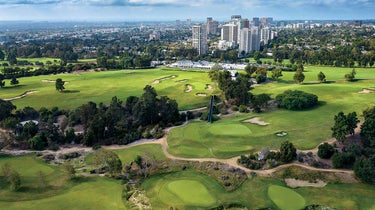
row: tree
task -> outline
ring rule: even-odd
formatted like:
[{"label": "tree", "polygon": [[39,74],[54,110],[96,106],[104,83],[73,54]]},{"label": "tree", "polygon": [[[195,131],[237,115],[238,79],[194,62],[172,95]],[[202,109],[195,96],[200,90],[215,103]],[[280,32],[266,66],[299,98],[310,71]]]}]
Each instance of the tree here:
[{"label": "tree", "polygon": [[318,105],[318,96],[317,96],[313,94],[297,90],[288,90],[283,93],[276,96],[276,100],[279,104],[280,107],[290,110],[301,110],[313,107],[317,105]]},{"label": "tree", "polygon": [[0,121],[1,121],[11,116],[12,112],[12,111],[16,109],[16,105],[15,107],[10,101],[5,101],[1,99],[0,100]]},{"label": "tree", "polygon": [[280,148],[280,160],[285,163],[290,162],[295,159],[297,155],[296,150],[296,149],[293,144],[288,141],[284,141],[286,142],[282,142]]},{"label": "tree", "polygon": [[0,88],[3,88],[5,86],[5,82],[3,80],[5,79],[3,74],[0,74]]},{"label": "tree", "polygon": [[257,67],[251,65],[247,65],[245,68],[245,71],[251,76],[255,71],[256,73]]},{"label": "tree", "polygon": [[325,142],[324,144],[319,145],[318,149],[318,153],[317,153],[320,158],[328,159],[333,155],[335,151],[333,146]]},{"label": "tree", "polygon": [[347,74],[345,74],[345,79],[348,81],[354,81],[355,79],[356,72],[355,69],[351,69],[353,70],[349,73]]},{"label": "tree", "polygon": [[280,68],[276,68],[272,70],[272,73],[271,78],[274,80],[278,80],[279,77],[284,76],[282,74],[282,70]]},{"label": "tree", "polygon": [[299,70],[297,70],[293,77],[294,81],[298,83],[302,83],[304,81],[305,77],[305,74],[304,76],[303,71]]},{"label": "tree", "polygon": [[216,63],[217,64],[214,64],[211,68],[211,70],[216,71],[223,70],[223,67],[220,65]]},{"label": "tree", "polygon": [[21,180],[20,176],[18,172],[14,170],[12,170],[9,176],[10,188],[13,191],[18,191],[21,187]]},{"label": "tree", "polygon": [[373,107],[373,108],[365,110],[363,113],[364,119],[364,121],[361,127],[361,132],[360,134],[364,141],[365,146],[372,147],[374,148],[375,146],[375,107]]},{"label": "tree", "polygon": [[101,168],[106,168],[108,172],[111,176],[113,176],[120,173],[122,169],[122,163],[118,156],[115,152],[109,150],[101,149],[94,153],[94,159],[93,157],[94,163],[94,165]]},{"label": "tree", "polygon": [[7,162],[3,164],[1,168],[1,170],[3,175],[7,180],[7,182],[12,171],[12,169],[9,163]]},{"label": "tree", "polygon": [[30,148],[34,150],[43,150],[45,148],[46,144],[46,142],[42,140],[42,138],[38,135],[28,140],[28,141]]},{"label": "tree", "polygon": [[3,61],[5,57],[5,56],[4,52],[0,49],[0,60]]},{"label": "tree", "polygon": [[326,77],[324,73],[323,72],[319,72],[318,76],[318,80],[322,83],[322,82],[326,82]]},{"label": "tree", "polygon": [[15,85],[19,84],[19,82],[16,77],[12,77],[11,81],[10,82],[11,85]]},{"label": "tree", "polygon": [[67,162],[65,162],[62,167],[62,168],[67,179],[69,179],[69,180],[74,178],[75,176],[76,171],[75,171],[74,167],[71,163]]},{"label": "tree", "polygon": [[357,158],[354,164],[354,169],[355,175],[363,181],[367,183],[375,183],[375,155],[373,155],[369,158],[362,158],[364,157]]},{"label": "tree", "polygon": [[346,139],[346,135],[350,134],[353,135],[354,133],[354,131],[357,126],[357,124],[359,121],[357,117],[355,112],[350,113],[347,115],[346,116],[343,112],[339,112],[334,118],[334,120],[335,122],[333,127],[331,128],[332,132],[332,137],[336,138],[339,141],[343,141]]},{"label": "tree", "polygon": [[59,79],[56,79],[55,86],[57,91],[61,91],[60,92],[64,90],[65,89],[64,85],[65,83],[66,82],[61,79],[62,78],[57,78]]}]

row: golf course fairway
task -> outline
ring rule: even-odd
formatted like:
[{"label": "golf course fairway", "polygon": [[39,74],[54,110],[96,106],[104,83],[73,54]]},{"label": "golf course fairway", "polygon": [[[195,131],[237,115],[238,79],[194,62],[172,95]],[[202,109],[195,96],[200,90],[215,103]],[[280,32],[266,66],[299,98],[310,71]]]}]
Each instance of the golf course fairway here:
[{"label": "golf course fairway", "polygon": [[305,199],[299,194],[293,190],[292,190],[288,188],[276,185],[270,185],[268,189],[268,195],[270,198],[280,209],[285,210],[295,210],[302,209],[305,205]]}]

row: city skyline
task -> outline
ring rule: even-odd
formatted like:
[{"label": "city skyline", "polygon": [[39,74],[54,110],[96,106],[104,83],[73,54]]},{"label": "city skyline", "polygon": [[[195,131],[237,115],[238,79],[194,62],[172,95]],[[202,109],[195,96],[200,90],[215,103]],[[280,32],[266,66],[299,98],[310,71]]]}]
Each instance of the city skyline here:
[{"label": "city skyline", "polygon": [[246,18],[270,16],[277,20],[334,20],[375,19],[373,12],[375,8],[375,3],[371,0],[301,0],[297,1],[287,0],[239,0],[235,1],[225,0],[193,0],[189,1],[175,0],[110,0],[106,1],[94,0],[0,0],[0,7],[2,11],[0,15],[0,20],[29,20],[72,21],[96,21],[100,20],[107,21],[143,21],[158,20],[163,21],[180,19],[183,20],[188,18],[194,21],[204,21],[206,17],[211,16],[215,19],[222,21],[227,20],[232,14],[239,14]]}]

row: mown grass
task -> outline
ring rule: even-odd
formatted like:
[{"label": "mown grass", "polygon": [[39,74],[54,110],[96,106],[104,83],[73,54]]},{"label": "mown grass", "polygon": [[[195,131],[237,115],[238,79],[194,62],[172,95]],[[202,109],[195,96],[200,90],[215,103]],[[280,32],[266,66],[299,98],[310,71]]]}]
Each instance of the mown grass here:
[{"label": "mown grass", "polygon": [[[156,160],[166,160],[166,158],[163,153],[162,150],[161,146],[157,144],[151,144],[149,145],[141,145],[128,148],[124,149],[115,149],[111,151],[113,151],[118,155],[123,165],[124,164],[128,164],[132,162],[136,159],[137,156],[141,156],[145,159]],[[85,160],[86,164],[90,164],[89,165],[93,163],[93,153],[86,155]]]},{"label": "mown grass", "polygon": [[[355,111],[360,119],[362,119],[361,115],[364,110],[375,105],[375,93],[364,94],[358,93],[365,88],[371,88],[375,87],[375,69],[358,69],[356,77],[360,80],[353,82],[349,82],[342,79],[346,73],[350,72],[350,69],[338,68],[331,69],[327,67],[307,67],[305,84],[299,85],[294,83],[292,79],[294,72],[283,72],[283,77],[278,81],[256,86],[251,92],[254,94],[259,94],[264,93],[268,94],[273,98],[287,90],[301,90],[306,92],[315,94],[319,97],[320,105],[314,108],[303,111],[292,111],[279,109],[256,114],[252,113],[248,114],[244,114],[233,117],[220,120],[211,124],[204,122],[195,122],[183,127],[172,129],[168,138],[169,150],[172,154],[188,157],[210,157],[227,158],[242,154],[251,151],[258,151],[263,147],[269,147],[272,149],[277,149],[282,141],[289,140],[299,149],[311,149],[315,147],[320,143],[329,139],[332,133],[330,129],[333,125],[334,116],[340,111],[349,112]],[[266,126],[261,126],[242,122],[244,120],[255,116],[259,116],[263,122],[271,123]],[[324,71],[328,80],[333,80],[333,82],[327,83],[320,83],[316,82],[319,71]],[[278,137],[274,134],[279,131],[285,131],[289,135],[282,137]]]},{"label": "mown grass", "polygon": [[[151,70],[129,70],[115,71],[91,72],[76,74],[65,74],[19,78],[20,85],[16,86],[10,86],[0,89],[0,98],[5,99],[20,95],[27,91],[33,90],[38,91],[21,99],[11,101],[19,108],[30,106],[38,109],[43,106],[49,108],[57,106],[63,109],[72,109],[90,101],[98,103],[102,102],[108,104],[113,96],[117,96],[120,99],[125,101],[128,96],[140,96],[143,92],[143,88],[147,85],[152,85],[157,91],[159,96],[166,95],[173,99],[178,100],[179,108],[183,110],[205,106],[210,95],[219,90],[213,85],[209,78],[207,71],[192,72],[169,69],[165,70],[159,69]],[[65,84],[66,91],[61,93],[56,91],[54,83],[50,82],[41,82],[44,80],[55,80],[61,78],[68,83]],[[152,84],[155,80],[173,75],[177,77],[161,81],[159,84]],[[185,84],[189,84],[193,86],[193,90],[189,93],[184,92]],[[206,84],[212,84],[214,90],[205,90]],[[195,95],[199,92],[207,93],[207,97],[200,97]],[[10,82],[6,81],[7,85]]]},{"label": "mown grass", "polygon": [[[212,178],[194,171],[184,171],[172,173],[155,175],[147,179],[142,183],[142,187],[147,191],[147,195],[151,199],[151,203],[154,209],[168,209],[171,207],[176,207],[179,209],[195,209],[204,207],[197,205],[192,205],[189,201],[185,202],[169,192],[165,192],[169,184],[177,181],[192,180],[205,186],[208,191],[217,201],[209,207],[213,207],[225,204],[235,203],[245,206],[249,209],[269,208],[274,209],[278,209],[269,196],[268,191],[269,187],[286,189],[289,193],[289,188],[285,187],[284,183],[276,179],[261,177],[255,177],[246,181],[235,191],[228,192]],[[337,209],[372,209],[375,204],[373,198],[375,191],[375,187],[370,185],[358,184],[330,184],[323,188],[316,188],[310,187],[298,188],[290,191],[303,197],[299,197],[300,201],[298,206],[318,204],[331,207]],[[276,199],[280,199],[291,194],[282,193],[273,195]],[[189,193],[190,190],[186,191],[180,193]],[[293,205],[297,203],[290,203],[290,207]],[[297,202],[294,198],[291,202]],[[303,204],[303,198],[305,201]]]}]

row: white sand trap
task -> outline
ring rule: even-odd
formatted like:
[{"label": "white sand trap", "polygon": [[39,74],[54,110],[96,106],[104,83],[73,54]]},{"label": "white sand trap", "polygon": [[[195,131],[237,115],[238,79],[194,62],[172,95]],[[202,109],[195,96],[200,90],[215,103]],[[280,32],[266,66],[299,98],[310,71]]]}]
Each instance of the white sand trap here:
[{"label": "white sand trap", "polygon": [[191,85],[186,85],[185,88],[185,92],[187,93],[192,91],[193,90],[193,86]]},{"label": "white sand trap", "polygon": [[366,88],[361,91],[357,93],[363,94],[367,94],[375,92],[375,88]]},{"label": "white sand trap", "polygon": [[260,120],[260,119],[259,117],[255,117],[253,118],[242,121],[245,122],[246,122],[259,125],[264,126],[271,124]]},{"label": "white sand trap", "polygon": [[176,75],[173,75],[169,76],[157,79],[152,82],[153,85],[158,84],[165,80],[172,79],[178,77]]},{"label": "white sand trap", "polygon": [[277,131],[276,136],[281,137],[283,137],[287,135],[287,132],[283,131],[279,132],[278,133]]},{"label": "white sand trap", "polygon": [[207,84],[205,88],[207,90],[212,90],[213,88],[211,85]]},{"label": "white sand trap", "polygon": [[188,81],[187,79],[185,79],[176,81],[178,83],[182,83]]},{"label": "white sand trap", "polygon": [[160,80],[154,80],[152,83],[153,85],[161,83],[160,82]]},{"label": "white sand trap", "polygon": [[308,181],[303,180],[291,179],[289,178],[284,180],[287,186],[292,187],[290,188],[305,187],[314,187],[321,188],[326,186],[327,184],[327,183],[321,180],[316,181],[318,182],[312,183]]},{"label": "white sand trap", "polygon": [[6,99],[2,99],[5,101],[13,101],[14,100],[23,98],[27,96],[28,95],[38,92],[39,91],[27,91],[21,95]]},{"label": "white sand trap", "polygon": [[208,95],[205,93],[197,93],[196,96],[202,97],[206,97]]},{"label": "white sand trap", "polygon": [[[53,80],[49,80],[43,79],[45,80],[40,80],[43,82],[50,83],[54,83],[57,81]],[[64,80],[64,84],[69,84],[69,82],[65,81]]]}]

